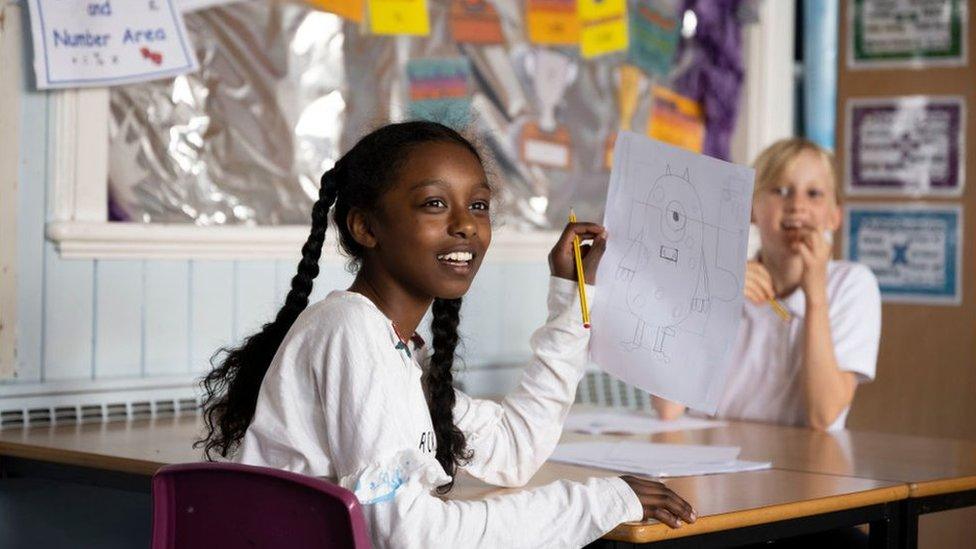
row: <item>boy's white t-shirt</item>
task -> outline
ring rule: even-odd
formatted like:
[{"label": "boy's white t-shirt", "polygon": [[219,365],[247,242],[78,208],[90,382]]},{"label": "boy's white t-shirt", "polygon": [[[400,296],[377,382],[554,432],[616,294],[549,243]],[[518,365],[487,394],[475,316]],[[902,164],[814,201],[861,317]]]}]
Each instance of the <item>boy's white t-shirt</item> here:
[{"label": "boy's white t-shirt", "polygon": [[[622,522],[642,519],[642,509],[636,494],[619,478],[593,478],[584,483],[561,481],[541,487],[474,501],[442,500],[431,492],[450,479],[435,458],[436,440],[421,382],[424,348],[401,344],[389,319],[368,299],[357,293],[336,290],[301,314],[284,339],[262,383],[254,416],[235,456],[237,462],[278,468],[331,480],[353,491],[360,501],[376,547],[569,547],[586,545]],[[530,338],[534,355],[517,389],[501,403],[474,399],[456,390],[455,423],[466,435],[472,459],[462,470],[490,484],[513,487],[525,484],[552,452],[559,439],[586,362],[589,331],[581,326],[577,288],[572,281],[550,278],[548,322]]]},{"label": "boy's white t-shirt", "polygon": [[[731,352],[729,378],[716,415],[723,418],[752,420],[791,425],[808,425],[805,399],[801,380],[805,295],[801,288],[780,301],[791,314],[791,321],[785,322],[767,302],[758,305],[746,300],[737,338]],[[834,351],[840,370],[854,372],[859,383],[870,381],[875,377],[881,322],[881,304],[878,283],[872,272],[861,264],[844,261],[829,261],[828,267],[827,293],[829,305],[829,319]],[[835,420],[829,429],[843,428],[849,411],[849,406]]]}]

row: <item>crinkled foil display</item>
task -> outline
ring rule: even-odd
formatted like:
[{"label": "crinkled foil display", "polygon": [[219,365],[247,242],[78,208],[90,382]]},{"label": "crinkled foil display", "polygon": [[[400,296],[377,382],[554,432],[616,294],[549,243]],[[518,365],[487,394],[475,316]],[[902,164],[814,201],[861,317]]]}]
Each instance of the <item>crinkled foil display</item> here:
[{"label": "crinkled foil display", "polygon": [[[387,121],[408,119],[410,112],[406,67],[411,60],[462,56],[469,61],[471,89],[470,114],[463,130],[487,153],[489,176],[496,188],[495,223],[524,230],[562,226],[571,204],[582,219],[601,219],[609,172],[604,163],[606,137],[619,128],[616,71],[623,61],[623,53],[584,61],[575,50],[547,49],[569,56],[576,75],[555,109],[556,121],[568,129],[572,139],[571,162],[566,170],[524,164],[519,151],[522,127],[538,119],[539,110],[531,74],[531,58],[544,49],[526,43],[521,0],[495,0],[506,43],[495,45],[456,44],[450,36],[448,0],[430,0],[431,34],[427,37],[375,36],[359,25],[301,4],[259,0],[214,7],[186,14],[185,20],[201,64],[200,71],[171,79],[112,88],[111,95],[110,139],[110,210],[112,219],[145,222],[192,223],[203,226],[240,224],[253,225],[307,224],[321,174],[364,133]],[[642,93],[633,114],[634,128],[648,118],[648,93]]]}]

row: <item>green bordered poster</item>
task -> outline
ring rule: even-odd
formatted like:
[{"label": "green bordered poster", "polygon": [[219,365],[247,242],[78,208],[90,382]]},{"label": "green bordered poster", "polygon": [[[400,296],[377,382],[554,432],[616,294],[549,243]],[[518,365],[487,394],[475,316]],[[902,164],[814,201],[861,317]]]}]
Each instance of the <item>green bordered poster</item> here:
[{"label": "green bordered poster", "polygon": [[848,65],[851,69],[896,67],[905,68],[923,68],[931,66],[966,65],[967,0],[853,0],[849,6],[849,30]]}]

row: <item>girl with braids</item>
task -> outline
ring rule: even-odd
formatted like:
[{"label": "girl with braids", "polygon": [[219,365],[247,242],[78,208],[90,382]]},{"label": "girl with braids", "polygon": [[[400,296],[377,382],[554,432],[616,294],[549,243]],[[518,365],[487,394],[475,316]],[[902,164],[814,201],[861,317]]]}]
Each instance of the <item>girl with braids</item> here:
[{"label": "girl with braids", "polygon": [[[456,131],[430,121],[386,125],[363,138],[322,177],[319,200],[313,205],[311,231],[285,303],[273,321],[230,351],[204,381],[208,394],[204,415],[210,432],[202,442],[209,458],[218,455],[249,464],[275,467],[332,480],[358,495],[376,546],[449,547],[581,546],[623,522],[653,517],[675,527],[695,517],[689,505],[662,484],[633,477],[595,478],[582,483],[565,481],[481,501],[442,500],[459,469],[492,484],[517,487],[527,482],[555,447],[584,367],[589,332],[580,324],[572,246],[574,234],[593,241],[584,258],[587,273],[593,274],[607,242],[603,227],[588,222],[568,225],[550,254],[549,321],[532,336],[533,357],[516,392],[500,403],[470,398],[453,388],[452,370],[461,302],[491,242],[490,188],[477,150]],[[347,291],[333,291],[322,301],[307,308],[331,210],[341,246],[359,267],[354,282]],[[432,352],[414,332],[429,307],[432,311]]]}]

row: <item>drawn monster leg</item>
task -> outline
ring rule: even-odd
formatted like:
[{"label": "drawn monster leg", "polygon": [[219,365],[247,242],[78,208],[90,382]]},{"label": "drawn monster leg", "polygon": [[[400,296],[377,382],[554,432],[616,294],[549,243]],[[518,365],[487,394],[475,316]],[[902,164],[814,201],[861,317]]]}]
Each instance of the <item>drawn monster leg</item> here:
[{"label": "drawn monster leg", "polygon": [[643,320],[638,317],[636,317],[635,329],[630,340],[621,342],[621,346],[628,351],[633,351],[641,347],[643,342],[644,333],[646,330],[647,325]]},{"label": "drawn monster leg", "polygon": [[670,356],[665,352],[666,338],[676,336],[676,326],[662,326],[657,329],[653,351],[660,356],[661,359],[666,363],[670,363]]}]

